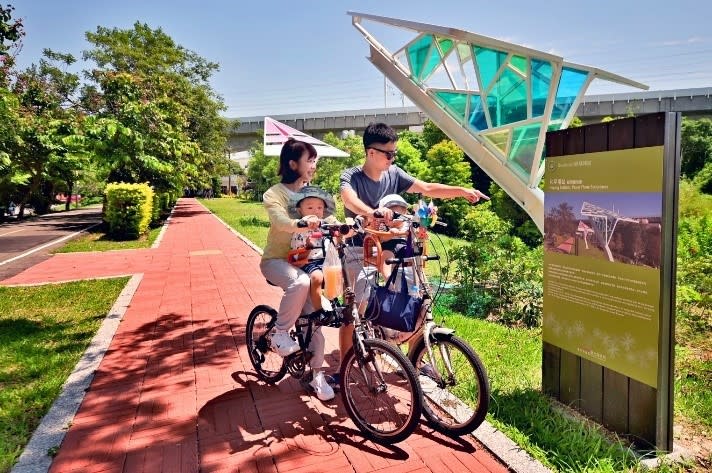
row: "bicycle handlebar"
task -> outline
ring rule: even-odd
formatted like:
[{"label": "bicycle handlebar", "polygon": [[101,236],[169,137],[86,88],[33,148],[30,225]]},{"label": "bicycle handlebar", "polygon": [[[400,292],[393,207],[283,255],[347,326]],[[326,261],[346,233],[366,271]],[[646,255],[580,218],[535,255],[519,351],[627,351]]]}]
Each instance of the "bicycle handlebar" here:
[{"label": "bicycle handlebar", "polygon": [[[393,212],[393,220],[405,220],[411,222],[415,224],[419,224],[419,220],[415,220],[416,215],[402,214],[397,212]],[[383,216],[379,211],[374,211],[373,216],[375,218],[383,218]],[[433,223],[436,225],[443,226],[447,226],[447,224],[438,220]]]},{"label": "bicycle handlebar", "polygon": [[[408,260],[416,257],[417,256],[414,256],[410,257],[403,257],[389,258],[385,260],[385,263],[391,265],[402,263]],[[424,256],[422,260],[427,261],[440,260],[440,256],[438,255],[430,255],[428,256]]]},{"label": "bicycle handlebar", "polygon": [[[347,224],[343,224],[339,223],[336,224],[328,223],[323,220],[321,220],[319,225],[319,229],[330,233],[337,232],[344,234],[348,233],[352,227]],[[298,228],[305,228],[309,225],[305,220],[300,220],[296,223]]]}]

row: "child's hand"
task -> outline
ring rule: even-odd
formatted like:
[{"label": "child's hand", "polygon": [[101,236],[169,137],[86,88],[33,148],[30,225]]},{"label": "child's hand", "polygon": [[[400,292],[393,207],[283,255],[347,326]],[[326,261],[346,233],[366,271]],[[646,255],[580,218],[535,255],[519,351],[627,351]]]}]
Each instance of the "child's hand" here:
[{"label": "child's hand", "polygon": [[301,220],[305,222],[307,225],[306,229],[313,230],[319,228],[321,221],[317,216],[313,215],[308,215],[301,218]]}]

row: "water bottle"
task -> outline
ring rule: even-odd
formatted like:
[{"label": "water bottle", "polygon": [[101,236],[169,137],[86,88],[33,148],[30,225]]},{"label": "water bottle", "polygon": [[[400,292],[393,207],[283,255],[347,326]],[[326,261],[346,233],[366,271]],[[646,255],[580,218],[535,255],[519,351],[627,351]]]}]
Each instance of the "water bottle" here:
[{"label": "water bottle", "polygon": [[413,297],[420,297],[420,289],[415,279],[412,267],[407,267],[403,269],[405,274],[406,282],[408,290],[408,294]]}]

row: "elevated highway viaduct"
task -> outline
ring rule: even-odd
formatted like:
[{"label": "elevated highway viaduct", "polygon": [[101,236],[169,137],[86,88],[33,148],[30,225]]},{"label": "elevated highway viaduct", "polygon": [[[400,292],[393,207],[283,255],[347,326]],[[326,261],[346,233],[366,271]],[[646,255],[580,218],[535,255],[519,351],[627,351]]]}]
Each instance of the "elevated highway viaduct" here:
[{"label": "elevated highway viaduct", "polygon": [[[678,111],[689,117],[712,117],[712,87],[705,88],[683,89],[585,96],[578,107],[576,115],[586,123],[595,123],[607,116],[618,116],[639,115],[664,111]],[[320,139],[329,131],[341,136],[344,132],[360,134],[369,123],[376,121],[384,122],[398,130],[420,130],[428,116],[415,107],[394,107],[391,108],[348,110],[280,115],[271,115],[274,119]],[[229,146],[231,151],[239,151],[249,149],[254,142],[262,139],[261,133],[264,123],[264,116],[238,118],[240,125],[230,139]]]}]

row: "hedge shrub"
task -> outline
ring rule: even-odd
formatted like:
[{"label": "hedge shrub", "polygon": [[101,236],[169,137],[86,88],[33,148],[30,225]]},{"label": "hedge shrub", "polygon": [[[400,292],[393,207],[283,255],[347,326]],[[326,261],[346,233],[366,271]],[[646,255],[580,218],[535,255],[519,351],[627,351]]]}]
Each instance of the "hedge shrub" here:
[{"label": "hedge shrub", "polygon": [[105,188],[106,203],[104,213],[104,219],[108,226],[108,234],[115,238],[126,239],[136,239],[147,232],[152,219],[154,196],[153,189],[147,184],[110,183]]},{"label": "hedge shrub", "polygon": [[161,204],[163,193],[153,193],[152,202],[152,210],[151,223],[155,225],[160,221],[163,208]]}]

